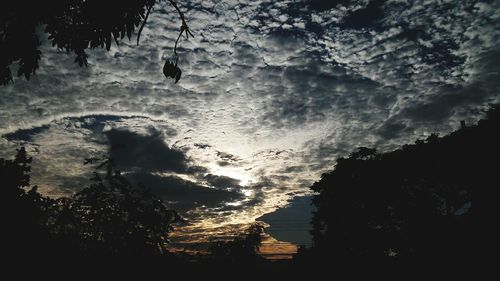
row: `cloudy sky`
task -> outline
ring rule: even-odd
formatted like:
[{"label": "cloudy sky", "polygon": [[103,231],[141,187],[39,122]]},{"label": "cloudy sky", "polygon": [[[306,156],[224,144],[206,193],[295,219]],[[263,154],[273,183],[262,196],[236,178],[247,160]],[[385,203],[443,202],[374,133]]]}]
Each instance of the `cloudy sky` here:
[{"label": "cloudy sky", "polygon": [[90,51],[89,67],[80,68],[73,62],[74,57],[52,48],[46,39],[40,68],[31,80],[16,79],[12,85],[0,87],[0,156],[9,156],[19,144],[27,145],[35,159],[32,178],[44,193],[53,196],[68,195],[87,185],[90,169],[83,165],[83,158],[110,153],[116,160],[116,165],[132,179],[151,188],[187,217],[196,229],[216,229],[233,224],[247,223],[286,204],[292,197],[309,194],[308,186],[324,172],[333,168],[336,159],[361,146],[377,147],[382,152],[436,132],[444,134],[458,128],[460,119],[472,123],[482,116],[488,105],[500,101],[500,1],[455,0],[347,0],[241,1],[179,1],[196,38],[182,41],[178,50],[183,76],[177,84],[162,75],[163,62],[171,58],[180,23],[174,9],[165,3],[156,7],[142,33],[140,46],[126,40],[110,49]]}]

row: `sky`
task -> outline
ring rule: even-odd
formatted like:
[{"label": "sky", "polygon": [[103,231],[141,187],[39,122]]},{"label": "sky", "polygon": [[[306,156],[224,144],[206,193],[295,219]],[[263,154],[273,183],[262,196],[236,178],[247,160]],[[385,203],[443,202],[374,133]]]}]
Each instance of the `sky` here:
[{"label": "sky", "polygon": [[140,45],[126,40],[106,51],[99,49],[89,52],[89,66],[81,68],[74,62],[74,56],[55,50],[45,38],[40,68],[28,82],[18,77],[11,85],[0,87],[0,157],[10,157],[19,145],[25,145],[34,158],[32,180],[44,194],[55,197],[69,195],[88,185],[92,168],[83,165],[84,158],[111,154],[118,168],[131,179],[150,188],[188,219],[190,224],[179,231],[186,241],[201,241],[209,235],[227,235],[260,217],[287,205],[293,198],[312,194],[308,188],[323,173],[334,168],[335,160],[363,146],[386,151],[435,133],[446,134],[458,128],[462,119],[469,125],[482,117],[489,105],[500,101],[500,1],[457,0],[348,0],[330,1],[312,0],[274,1],[257,0],[253,1],[179,1],[195,38],[181,39],[178,51],[183,76],[177,84],[163,76],[162,69],[164,61],[172,59],[174,43],[179,31],[180,22],[174,9],[165,3],[156,6],[142,32]]}]

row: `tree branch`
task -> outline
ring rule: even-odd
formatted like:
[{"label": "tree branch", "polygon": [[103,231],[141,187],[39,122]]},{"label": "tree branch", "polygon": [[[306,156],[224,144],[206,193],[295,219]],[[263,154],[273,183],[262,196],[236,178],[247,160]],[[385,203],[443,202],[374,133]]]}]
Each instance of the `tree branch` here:
[{"label": "tree branch", "polygon": [[143,22],[141,25],[141,26],[138,32],[137,39],[137,45],[139,45],[139,41],[140,39],[141,33],[147,21],[149,15],[153,6],[149,6]]},{"label": "tree branch", "polygon": [[179,8],[174,0],[169,0],[169,1],[171,4],[177,11],[182,21],[181,30],[179,35],[175,43],[174,50],[174,54],[177,55],[176,49],[177,49],[178,42],[184,31],[185,33],[186,31],[186,38],[190,38],[188,37],[190,36],[194,38],[194,36],[189,29],[189,28],[185,20],[184,14],[183,13]]},{"label": "tree branch", "polygon": [[[190,30],[185,20],[185,17],[183,13],[180,9],[177,4],[174,0],[169,0],[169,1],[174,8],[175,8],[178,13],[181,20],[182,21],[181,30],[177,39],[174,46],[174,54],[177,55],[177,51],[176,53],[178,42],[183,33],[186,32],[186,38],[189,39],[189,35],[190,36],[194,38],[194,36]],[[139,43],[140,37],[143,29],[146,23],[153,6],[149,6],[143,22],[138,32],[137,41],[137,46]]]}]

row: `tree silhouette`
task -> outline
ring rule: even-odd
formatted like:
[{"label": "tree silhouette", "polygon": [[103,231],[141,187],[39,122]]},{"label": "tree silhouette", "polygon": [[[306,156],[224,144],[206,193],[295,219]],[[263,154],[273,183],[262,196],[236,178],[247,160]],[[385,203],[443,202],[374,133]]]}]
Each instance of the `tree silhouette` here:
[{"label": "tree silhouette", "polygon": [[445,137],[433,134],[424,140],[418,140],[414,145],[405,145],[400,149],[385,153],[377,153],[375,149],[360,148],[346,158],[338,159],[334,170],[323,175],[311,188],[318,193],[312,201],[317,208],[312,221],[314,246],[312,255],[321,258],[328,257],[335,260],[364,259],[381,261],[390,259],[405,260],[421,259],[446,261],[469,260],[486,257],[486,250],[492,241],[491,222],[498,217],[493,215],[496,203],[494,194],[498,186],[498,160],[500,156],[500,107],[496,104],[487,114],[487,119],[479,121],[477,125],[463,128]]},{"label": "tree silhouette", "polygon": [[252,224],[242,233],[237,236],[232,240],[226,241],[227,240],[214,242],[209,249],[213,259],[218,262],[241,263],[257,262],[263,259],[257,253],[262,240],[262,234],[264,230],[263,226],[259,224]]},{"label": "tree silhouette", "polygon": [[48,231],[43,227],[43,223],[46,219],[47,211],[51,203],[50,199],[43,197],[37,192],[36,186],[30,187],[30,165],[32,158],[27,156],[26,150],[23,147],[17,150],[15,158],[11,160],[0,159],[0,168],[1,194],[0,198],[2,229],[2,245],[3,253],[12,258],[21,258],[26,259],[30,256],[26,253],[41,252],[45,250]]},{"label": "tree silhouette", "polygon": [[[80,66],[87,65],[87,49],[102,48],[110,49],[113,40],[117,45],[126,36],[130,39],[138,26],[137,43],[139,43],[140,35],[145,24],[155,5],[165,0],[109,0],[105,1],[93,0],[65,0],[43,1],[29,0],[31,1],[8,1],[8,5],[3,5],[0,11],[0,84],[8,84],[13,78],[10,66],[18,61],[17,76],[23,76],[27,79],[37,71],[42,54],[40,48],[39,28],[48,34],[53,46],[65,51],[76,55],[75,60]],[[185,33],[187,38],[193,35],[187,25],[184,15],[174,0],[168,0],[178,13],[182,23],[179,35],[174,46],[174,63],[168,61],[164,64],[174,66],[163,71],[167,77],[173,76],[178,82],[180,76],[180,70],[177,66],[177,44],[181,36]]]},{"label": "tree silhouette", "polygon": [[56,235],[77,237],[79,250],[86,255],[97,256],[109,255],[128,256],[142,256],[161,255],[167,252],[165,247],[168,242],[168,234],[172,229],[172,224],[180,220],[176,212],[167,208],[162,201],[150,191],[142,187],[133,185],[118,172],[113,173],[111,161],[107,161],[107,173],[103,178],[96,173],[93,184],[74,195],[71,200],[63,199],[58,200],[55,205],[56,211],[53,215],[57,222],[51,228],[57,227]]},{"label": "tree silhouette", "polygon": [[0,159],[0,178],[2,182],[1,199],[3,224],[2,228],[6,238],[2,240],[9,256],[21,258],[25,255],[35,257],[48,257],[69,256],[81,258],[100,257],[151,257],[168,255],[166,248],[168,234],[172,229],[172,224],[181,220],[176,212],[167,208],[162,200],[145,188],[133,185],[118,172],[113,171],[112,161],[107,161],[97,167],[106,167],[106,173],[95,173],[94,183],[72,196],[54,200],[45,197],[38,193],[35,186],[27,191],[30,186],[29,165],[33,159],[28,157],[25,148],[20,148],[13,160]]}]

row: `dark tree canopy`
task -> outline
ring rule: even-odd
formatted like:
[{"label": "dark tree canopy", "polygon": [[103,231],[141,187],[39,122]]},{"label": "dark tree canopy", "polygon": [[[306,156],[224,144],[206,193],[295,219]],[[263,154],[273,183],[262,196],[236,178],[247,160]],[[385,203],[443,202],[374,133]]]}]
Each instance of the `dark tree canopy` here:
[{"label": "dark tree canopy", "polygon": [[209,250],[213,259],[218,262],[235,263],[241,263],[258,262],[263,258],[258,255],[258,248],[262,241],[262,235],[264,231],[264,227],[258,223],[252,225],[242,233],[240,235],[229,241],[216,241],[210,246]]},{"label": "dark tree canopy", "polygon": [[166,247],[168,235],[172,228],[172,224],[181,220],[175,211],[168,209],[161,199],[145,188],[134,185],[117,172],[113,172],[110,161],[106,162],[107,173],[95,173],[94,183],[71,197],[52,199],[42,196],[34,187],[30,188],[30,168],[31,158],[28,157],[25,149],[21,147],[13,160],[0,159],[0,196],[3,239],[3,253],[12,258],[50,258],[71,257],[75,258],[130,257],[150,257],[167,255]]},{"label": "dark tree canopy", "polygon": [[[0,84],[6,84],[13,80],[11,69],[11,64],[18,63],[17,76],[23,76],[27,79],[36,72],[39,66],[39,61],[42,55],[40,49],[39,26],[48,34],[53,46],[70,53],[75,53],[75,60],[80,66],[87,65],[87,49],[102,48],[110,49],[113,41],[117,44],[125,37],[130,39],[138,27],[137,43],[139,43],[140,34],[149,15],[156,4],[167,0],[56,0],[46,1],[30,0],[28,1],[9,1],[0,8]],[[168,0],[176,10],[180,17],[182,24],[179,36],[174,47],[174,54],[177,55],[176,49],[178,40],[185,31],[186,36],[192,35],[187,26],[184,16],[174,0]],[[177,66],[177,58],[174,63],[166,62],[173,66],[168,73],[164,73],[168,77],[173,76],[177,81],[180,77],[180,70]]]},{"label": "dark tree canopy", "polygon": [[348,157],[338,159],[335,169],[325,175],[311,187],[317,194],[312,201],[317,208],[312,221],[313,228],[314,252],[320,257],[339,260],[353,259],[388,260],[409,260],[413,259],[436,260],[443,262],[471,260],[487,257],[487,250],[490,246],[493,224],[498,218],[495,214],[495,195],[499,186],[498,163],[500,156],[500,106],[494,106],[488,113],[486,119],[473,126],[463,128],[445,137],[440,137],[434,134],[423,140],[391,152],[379,153],[374,149],[360,148]]},{"label": "dark tree canopy", "polygon": [[52,202],[51,200],[40,195],[37,191],[36,186],[30,186],[30,165],[32,158],[28,156],[24,147],[17,150],[15,158],[11,160],[0,158],[0,207],[1,205],[0,219],[2,223],[1,240],[2,254],[12,259],[16,258],[28,261],[31,253],[39,253],[47,251],[51,240],[47,230],[42,222],[46,221],[48,210]]},{"label": "dark tree canopy", "polygon": [[172,230],[172,223],[176,222],[179,218],[175,211],[168,209],[160,199],[147,189],[133,185],[118,173],[110,174],[103,178],[96,177],[95,182],[69,199],[65,198],[57,200],[53,206],[52,218],[59,222],[49,226],[49,229],[59,228],[53,233],[63,238],[68,236],[76,238],[78,250],[86,255],[97,256],[109,255],[130,256],[143,256],[160,255],[166,253],[166,249],[168,233]]}]

